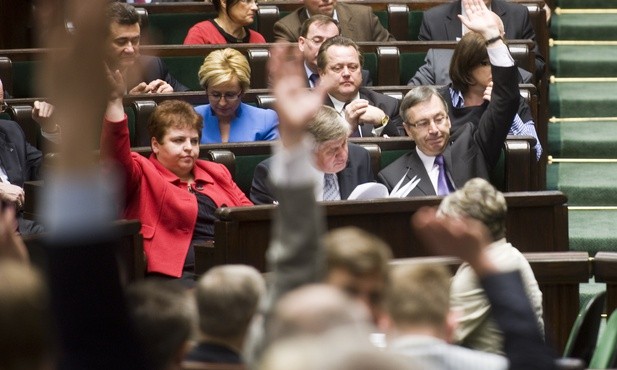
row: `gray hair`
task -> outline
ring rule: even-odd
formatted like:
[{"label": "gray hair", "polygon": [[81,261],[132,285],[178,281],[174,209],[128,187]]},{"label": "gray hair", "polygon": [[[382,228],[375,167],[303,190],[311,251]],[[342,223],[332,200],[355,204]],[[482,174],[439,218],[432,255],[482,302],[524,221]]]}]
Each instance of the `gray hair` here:
[{"label": "gray hair", "polygon": [[496,189],[486,180],[479,178],[475,178],[470,180],[460,189],[455,192],[450,194],[443,199],[439,207],[439,213],[444,215],[457,217],[466,216],[476,219],[484,223],[490,231],[494,241],[505,237],[507,206],[505,198],[501,192]]},{"label": "gray hair", "polygon": [[317,113],[309,123],[308,128],[309,133],[314,137],[316,144],[320,144],[332,140],[345,138],[349,136],[350,132],[350,125],[338,114],[334,108],[327,106],[322,106]]},{"label": "gray hair", "polygon": [[222,265],[211,269],[199,279],[195,292],[199,316],[199,328],[206,335],[223,339],[230,339],[244,335],[251,320],[257,309],[260,300],[266,291],[264,279],[256,269],[250,266],[242,265]]},{"label": "gray hair", "polygon": [[443,97],[439,93],[435,87],[422,85],[412,88],[403,98],[399,109],[399,113],[405,123],[408,123],[406,114],[407,110],[421,103],[429,101],[433,96],[437,96],[443,104],[446,113],[448,113],[448,106],[446,102]]}]

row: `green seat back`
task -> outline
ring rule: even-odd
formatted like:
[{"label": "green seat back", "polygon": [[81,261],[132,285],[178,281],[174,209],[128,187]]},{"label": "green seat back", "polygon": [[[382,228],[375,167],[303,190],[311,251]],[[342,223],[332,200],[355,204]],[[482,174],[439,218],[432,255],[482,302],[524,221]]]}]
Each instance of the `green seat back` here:
[{"label": "green seat back", "polygon": [[13,94],[13,98],[26,98],[40,96],[40,94],[36,94],[35,75],[40,62],[38,61],[12,61],[13,69],[13,77],[14,81]]},{"label": "green seat back", "polygon": [[182,44],[190,28],[197,23],[208,19],[215,18],[218,13],[173,13],[151,14],[148,17],[148,32],[150,44]]},{"label": "green seat back", "polygon": [[364,58],[363,69],[368,69],[372,82],[373,86],[379,86],[378,75],[378,61],[376,53],[363,53]]},{"label": "green seat back", "polygon": [[426,57],[426,52],[405,52],[400,55],[400,85],[406,85],[409,81],[415,74],[420,67],[425,63],[424,61]]},{"label": "green seat back", "polygon": [[131,143],[135,141],[135,137],[136,117],[134,109],[130,106],[124,106],[124,111],[127,116],[128,122],[129,134],[129,138]]},{"label": "green seat back", "polygon": [[236,156],[235,165],[236,172],[234,177],[234,181],[247,196],[249,195],[255,169],[258,164],[270,156],[269,154],[264,154],[262,155],[256,155]]},{"label": "green seat back", "polygon": [[381,24],[386,30],[389,29],[389,25],[388,14],[386,10],[380,10],[378,11],[374,11],[374,13],[377,17],[379,20]]},{"label": "green seat back", "polygon": [[617,347],[617,310],[610,315],[605,328],[598,340],[598,344],[594,352],[588,367],[590,369],[608,369],[614,367]]},{"label": "green seat back", "polygon": [[418,39],[419,32],[423,17],[423,11],[413,10],[408,12],[408,36],[407,40],[412,41],[417,41]]},{"label": "green seat back", "polygon": [[203,62],[206,55],[202,56],[176,56],[162,57],[162,59],[169,71],[176,79],[189,88],[189,90],[199,91],[203,88],[199,85],[198,76],[198,72]]},{"label": "green seat back", "polygon": [[604,310],[605,302],[606,292],[602,291],[593,296],[581,309],[577,318],[572,327],[564,352],[563,357],[581,358],[585,363],[589,363],[593,354],[597,341],[599,328],[601,323],[601,317]]},{"label": "green seat back", "polygon": [[389,150],[383,150],[383,148],[381,152],[380,163],[380,168],[383,169],[397,159],[403,155],[409,152],[409,149]]}]

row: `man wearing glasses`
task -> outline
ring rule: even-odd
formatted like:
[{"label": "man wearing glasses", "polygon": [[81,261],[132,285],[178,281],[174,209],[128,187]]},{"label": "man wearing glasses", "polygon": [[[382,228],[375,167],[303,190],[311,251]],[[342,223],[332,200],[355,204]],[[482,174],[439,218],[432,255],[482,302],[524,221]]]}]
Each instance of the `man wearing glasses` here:
[{"label": "man wearing glasses", "polygon": [[403,118],[405,133],[415,141],[415,148],[392,163],[378,174],[378,180],[391,191],[411,182],[416,184],[408,187],[407,196],[417,196],[446,195],[465,184],[470,178],[479,177],[489,180],[489,175],[499,159],[501,150],[519,105],[518,78],[517,69],[507,47],[504,43],[498,27],[498,21],[491,14],[482,1],[470,2],[465,15],[460,19],[468,28],[481,34],[485,38],[492,72],[493,84],[491,103],[478,122],[468,122],[458,129],[456,140],[450,140],[450,122],[446,103],[435,88],[428,86],[418,86],[409,91],[402,100],[400,110]]},{"label": "man wearing glasses", "polygon": [[337,82],[328,91],[324,104],[332,107],[350,124],[352,137],[390,136],[399,136],[403,129],[399,129],[402,121],[399,115],[399,103],[397,99],[388,96],[362,87],[362,56],[356,43],[347,37],[337,36],[327,40],[322,44],[317,58],[317,62],[320,78],[326,77]]},{"label": "man wearing glasses", "polygon": [[[337,21],[330,17],[322,14],[318,14],[312,16],[303,22],[298,40],[298,48],[302,53],[304,61],[304,66],[307,78],[307,86],[313,88],[315,87],[319,79],[319,73],[317,63],[317,58],[321,45],[328,39],[340,35],[340,28]],[[372,86],[372,81],[368,70],[362,69],[362,86]]]}]

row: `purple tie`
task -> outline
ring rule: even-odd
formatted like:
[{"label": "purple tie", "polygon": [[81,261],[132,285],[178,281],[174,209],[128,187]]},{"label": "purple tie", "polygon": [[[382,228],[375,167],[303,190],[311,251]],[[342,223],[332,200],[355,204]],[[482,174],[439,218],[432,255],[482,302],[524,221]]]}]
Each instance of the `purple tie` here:
[{"label": "purple tie", "polygon": [[436,156],[435,160],[435,164],[437,164],[439,168],[438,183],[438,194],[436,195],[443,196],[447,195],[452,191],[448,183],[443,155],[439,154],[441,155]]},{"label": "purple tie", "polygon": [[318,83],[319,79],[319,75],[315,73],[312,73],[309,78],[313,85],[313,87],[316,87]]}]

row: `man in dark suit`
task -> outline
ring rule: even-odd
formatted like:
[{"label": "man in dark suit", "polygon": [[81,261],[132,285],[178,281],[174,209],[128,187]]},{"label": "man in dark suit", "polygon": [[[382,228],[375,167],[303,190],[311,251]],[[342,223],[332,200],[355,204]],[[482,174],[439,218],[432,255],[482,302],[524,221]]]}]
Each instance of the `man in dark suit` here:
[{"label": "man in dark suit", "polygon": [[[463,27],[458,15],[462,14],[461,0],[456,0],[449,3],[437,6],[424,12],[418,38],[422,41],[437,41],[450,40],[454,41],[460,39],[463,33]],[[535,33],[531,25],[528,9],[525,6],[503,0],[483,0],[491,11],[498,15],[503,22],[505,31],[505,38],[510,39],[530,39],[535,42]],[[541,80],[545,67],[545,60],[536,43],[534,48],[534,52],[536,57],[536,70],[532,71],[535,75],[537,80]]]},{"label": "man in dark suit", "polygon": [[[328,16],[320,14],[315,14],[303,22],[298,40],[298,47],[302,53],[304,61],[304,67],[307,78],[307,86],[313,88],[315,87],[319,79],[319,73],[317,63],[317,58],[320,47],[325,40],[340,35],[340,28],[337,21]],[[362,86],[372,86],[372,81],[368,70],[362,69]]]},{"label": "man in dark suit", "polygon": [[281,40],[295,43],[300,35],[300,30],[303,22],[311,16],[317,14],[322,14],[336,19],[339,23],[342,35],[350,38],[356,41],[395,41],[394,37],[382,26],[379,20],[370,7],[356,4],[337,3],[337,0],[304,0],[304,6],[292,12],[275,23],[274,28],[274,34],[276,41]]},{"label": "man in dark suit", "polygon": [[[369,153],[362,147],[348,142],[349,126],[332,107],[323,106],[313,119],[308,129],[315,139],[314,158],[314,167],[324,174],[322,183],[319,188],[324,190],[316,195],[317,200],[343,200],[347,199],[356,186],[365,183],[374,181],[374,176],[371,167]],[[274,158],[269,158],[262,162],[256,167],[250,193],[250,199],[256,204],[271,204],[277,201],[273,191],[272,185],[268,180]],[[327,193],[331,185],[331,193]],[[334,184],[327,183],[334,180]]]},{"label": "man in dark suit", "polygon": [[491,103],[478,122],[468,122],[458,130],[456,140],[450,140],[450,122],[446,103],[435,88],[427,86],[419,86],[411,90],[403,99],[400,112],[404,112],[404,130],[415,141],[416,147],[389,165],[378,174],[378,180],[392,190],[400,183],[416,182],[406,196],[445,195],[451,191],[464,185],[466,181],[474,177],[480,177],[488,180],[490,172],[497,162],[503,145],[519,105],[519,98],[517,70],[499,31],[498,21],[485,6],[481,8],[469,9],[463,17],[466,26],[482,35],[486,41],[494,85],[493,86]]},{"label": "man in dark suit", "polygon": [[131,94],[152,93],[168,93],[176,91],[187,91],[188,89],[174,78],[168,71],[161,59],[157,57],[140,55],[140,30],[139,17],[133,6],[117,2],[109,4],[108,13],[110,20],[110,27],[107,63],[111,70],[119,69],[127,83],[127,93]]},{"label": "man in dark suit", "polygon": [[343,36],[337,36],[327,40],[322,44],[317,59],[317,64],[321,78],[326,77],[336,82],[328,91],[328,96],[325,100],[325,104],[334,108],[351,125],[351,136],[369,137],[374,136],[399,136],[402,131],[398,100],[380,93],[361,87],[362,78],[361,69],[363,59],[358,46],[353,40]]}]

